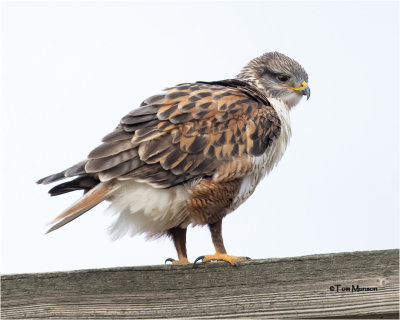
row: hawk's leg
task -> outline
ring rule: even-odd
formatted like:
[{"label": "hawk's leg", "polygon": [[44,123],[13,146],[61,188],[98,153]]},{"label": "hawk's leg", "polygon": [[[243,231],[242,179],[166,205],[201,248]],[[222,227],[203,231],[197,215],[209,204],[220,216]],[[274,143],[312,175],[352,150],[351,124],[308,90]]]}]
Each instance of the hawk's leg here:
[{"label": "hawk's leg", "polygon": [[207,255],[198,257],[194,263],[195,265],[197,261],[202,260],[202,262],[219,261],[225,261],[236,267],[238,261],[248,260],[248,257],[241,257],[231,256],[227,254],[224,245],[222,235],[222,219],[217,222],[209,225],[210,230],[212,239],[216,252],[214,255]]},{"label": "hawk's leg", "polygon": [[178,260],[175,260],[171,258],[166,259],[165,263],[166,262],[172,262],[172,264],[187,264],[189,263],[187,258],[186,243],[186,228],[174,227],[176,228],[173,228],[168,230],[168,234],[172,237],[178,256]]}]

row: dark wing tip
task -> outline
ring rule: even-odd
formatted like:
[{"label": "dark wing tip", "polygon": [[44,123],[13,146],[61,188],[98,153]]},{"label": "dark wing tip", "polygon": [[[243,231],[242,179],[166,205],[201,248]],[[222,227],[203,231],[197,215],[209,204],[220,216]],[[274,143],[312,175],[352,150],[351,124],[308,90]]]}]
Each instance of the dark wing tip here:
[{"label": "dark wing tip", "polygon": [[65,171],[64,171],[57,173],[40,179],[35,182],[38,184],[49,184],[49,183],[57,181],[65,178]]}]

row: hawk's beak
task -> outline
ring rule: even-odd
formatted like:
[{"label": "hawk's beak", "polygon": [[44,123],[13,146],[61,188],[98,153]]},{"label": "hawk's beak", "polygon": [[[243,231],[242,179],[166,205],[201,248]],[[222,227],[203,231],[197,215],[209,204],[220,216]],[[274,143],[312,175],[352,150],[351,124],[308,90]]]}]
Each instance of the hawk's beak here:
[{"label": "hawk's beak", "polygon": [[303,81],[299,87],[295,87],[283,86],[280,87],[284,88],[291,89],[295,91],[301,91],[302,93],[302,95],[306,95],[308,100],[310,96],[310,88],[308,86],[307,82]]},{"label": "hawk's beak", "polygon": [[309,99],[310,95],[310,89],[308,85],[307,87],[306,87],[302,90],[302,94],[307,96],[307,100]]}]

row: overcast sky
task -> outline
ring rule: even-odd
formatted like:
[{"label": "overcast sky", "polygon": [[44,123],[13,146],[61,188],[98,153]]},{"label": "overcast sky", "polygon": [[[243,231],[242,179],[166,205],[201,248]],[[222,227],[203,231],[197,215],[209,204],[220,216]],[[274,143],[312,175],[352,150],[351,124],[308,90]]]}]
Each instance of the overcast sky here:
[{"label": "overcast sky", "polygon": [[[2,138],[1,243],[1,273],[37,272],[123,266],[159,264],[169,257],[177,257],[172,242],[166,239],[148,242],[141,236],[112,242],[106,230],[114,218],[104,203],[57,231],[45,236],[46,224],[80,196],[76,193],[50,198],[47,187],[34,184],[37,179],[63,169],[85,158],[91,149],[97,146],[103,136],[112,130],[123,116],[147,97],[175,84],[200,80],[216,80],[234,77],[251,59],[269,51],[280,51],[299,61],[308,72],[312,98],[302,102],[292,112],[292,139],[282,160],[269,176],[262,181],[251,198],[237,210],[224,219],[223,232],[228,253],[256,258],[282,257],[336,252],[398,248],[399,235],[399,111],[399,7],[398,2],[220,2],[58,2],[3,2],[1,22],[2,68],[1,134]],[[191,261],[200,255],[214,253],[208,228],[188,228],[188,254]]]}]

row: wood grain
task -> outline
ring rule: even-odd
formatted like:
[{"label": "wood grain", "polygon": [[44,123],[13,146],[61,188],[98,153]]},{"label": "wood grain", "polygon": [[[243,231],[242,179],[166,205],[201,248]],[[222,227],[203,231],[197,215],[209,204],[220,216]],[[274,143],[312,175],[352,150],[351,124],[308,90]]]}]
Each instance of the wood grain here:
[{"label": "wood grain", "polygon": [[[158,266],[131,267],[36,274],[3,275],[1,279],[2,302],[1,315],[2,319],[44,318],[63,319],[184,318],[381,318],[399,318],[399,276],[398,272],[399,250],[392,250],[328,254],[289,258],[244,261],[236,268],[224,263],[214,263],[201,265],[194,270],[191,265],[185,266],[162,265]],[[337,290],[331,292],[330,287],[335,285],[376,288],[371,291],[352,292]]]}]

